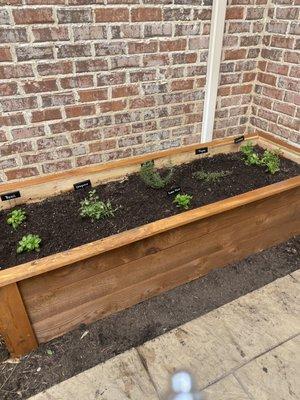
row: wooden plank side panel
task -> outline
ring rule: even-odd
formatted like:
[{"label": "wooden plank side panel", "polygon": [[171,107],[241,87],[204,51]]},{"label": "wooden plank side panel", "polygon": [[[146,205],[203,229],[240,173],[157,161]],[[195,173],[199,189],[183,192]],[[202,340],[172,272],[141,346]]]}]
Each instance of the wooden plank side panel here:
[{"label": "wooden plank side panel", "polygon": [[[201,246],[202,238],[211,233],[215,235],[221,230],[231,233],[232,225],[241,224],[241,230],[247,230],[248,224],[259,225],[268,221],[268,216],[265,212],[266,206],[266,199],[255,204],[246,210],[244,206],[239,208],[233,213],[226,213],[176,229],[143,241],[136,242],[134,246],[129,246],[91,258],[94,265],[87,265],[86,261],[70,267],[45,274],[24,281],[20,283],[22,295],[30,312],[31,319],[34,323],[66,310],[116,291],[120,288],[145,280],[154,275],[173,268],[178,264],[183,264],[208,252],[215,251],[214,242]],[[279,202],[274,203],[272,224],[287,214],[291,214],[293,209],[296,215],[298,207],[298,197],[296,191],[282,194]],[[285,208],[288,201],[290,207],[289,211]]]},{"label": "wooden plank side panel", "polygon": [[32,328],[17,285],[18,284],[14,283],[7,286],[0,288],[0,331],[5,341],[7,347],[11,355],[17,357],[29,352],[37,347],[37,341]]},{"label": "wooden plank side panel", "polygon": [[[283,194],[264,200],[265,207],[256,212],[255,218],[242,219],[229,226],[205,234],[199,239],[194,239],[161,251],[155,254],[142,258],[131,264],[129,263],[99,275],[96,283],[90,292],[90,287],[82,284],[83,290],[76,286],[71,290],[69,286],[57,292],[57,299],[45,298],[44,308],[33,309],[38,304],[27,304],[38,340],[43,342],[66,332],[83,322],[88,323],[120,310],[131,306],[143,300],[203,275],[212,269],[217,268],[238,260],[252,253],[263,249],[285,240],[294,235],[300,233],[300,188],[291,190],[294,202],[289,202],[287,207],[287,198]],[[251,204],[246,207],[244,211],[247,215],[256,204]],[[239,209],[235,209],[227,212],[233,216]],[[53,307],[55,314],[46,312]],[[67,301],[74,298],[74,305]]]},{"label": "wooden plank side panel", "polygon": [[[66,267],[48,272],[47,275],[43,274],[37,276],[32,279],[25,280],[21,285],[21,292],[23,297],[32,309],[34,302],[39,303],[43,302],[44,297],[49,297],[48,291],[52,293],[67,286],[71,287],[78,282],[83,283],[88,286],[89,279],[99,279],[95,276],[124,264],[130,263],[143,257],[150,256],[160,251],[184,242],[189,241],[211,232],[224,228],[244,219],[255,218],[255,216],[265,209],[265,200],[261,200],[254,203],[250,209],[247,205],[236,208],[235,214],[227,213],[222,213],[216,218],[214,216],[185,225],[181,226],[180,229],[173,229],[110,251],[98,256],[91,257]],[[281,194],[282,203],[278,203],[279,208],[284,201],[287,203],[292,203],[297,200],[296,192],[288,191]],[[248,207],[247,212],[245,212],[245,207]]]},{"label": "wooden plank side panel", "polygon": [[[35,324],[35,328],[41,342],[47,341],[54,337],[58,336],[74,328],[84,321],[85,323],[89,323],[116,312],[124,309],[194,279],[201,277],[217,266],[219,268],[224,266],[231,262],[236,261],[261,249],[259,242],[264,242],[267,248],[284,240],[282,233],[281,228],[277,226],[272,233],[268,230],[257,236],[249,243],[248,239],[244,242],[250,246],[243,248],[241,242],[237,243],[242,247],[236,248],[232,247],[232,255],[225,250],[212,253],[208,256],[197,259],[159,275],[155,275],[153,278],[139,283],[107,296],[82,305],[82,306],[59,315],[58,318],[52,317],[41,321]],[[295,234],[294,226],[287,225],[287,238]],[[269,244],[265,240],[268,234]],[[49,325],[52,327],[50,330]]]}]

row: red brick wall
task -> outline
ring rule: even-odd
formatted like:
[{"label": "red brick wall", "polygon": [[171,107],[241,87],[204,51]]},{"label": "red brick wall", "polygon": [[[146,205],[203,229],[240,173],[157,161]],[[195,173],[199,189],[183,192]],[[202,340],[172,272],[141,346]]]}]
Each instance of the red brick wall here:
[{"label": "red brick wall", "polygon": [[254,129],[269,132],[294,142],[300,144],[300,37],[300,0],[272,0],[270,6],[266,22],[262,48],[258,65],[257,79],[253,99],[252,115],[250,121]]},{"label": "red brick wall", "polygon": [[268,12],[267,4],[268,0],[230,0],[228,6],[226,15],[225,30],[218,96],[216,113],[214,137],[220,137],[243,134],[248,131],[252,100],[261,45],[264,32],[264,22]]},{"label": "red brick wall", "polygon": [[[196,142],[200,138],[212,0],[0,0],[0,181],[17,179],[115,159]],[[264,25],[268,10],[265,0],[230,0],[227,13],[215,126],[215,137],[244,133],[249,127],[262,129],[259,123],[265,119],[257,115],[259,92],[266,83],[260,82],[267,73],[256,68],[263,68],[262,57],[269,56],[266,41],[270,35]],[[292,91],[283,86],[289,84],[276,73],[276,78],[282,92],[290,96],[279,104],[289,102],[293,108]],[[282,57],[291,57],[286,62],[294,62],[295,52],[292,48],[282,51]],[[292,132],[290,125],[296,119],[295,114],[281,117]],[[297,26],[289,20],[286,33]],[[288,73],[292,79],[297,70],[290,68]],[[297,47],[293,32],[288,36]],[[292,7],[283,5],[276,8],[285,10]],[[295,140],[295,131],[288,139]],[[277,0],[275,4],[291,2]],[[255,86],[257,75],[260,79]],[[252,110],[256,117],[251,117]]]}]

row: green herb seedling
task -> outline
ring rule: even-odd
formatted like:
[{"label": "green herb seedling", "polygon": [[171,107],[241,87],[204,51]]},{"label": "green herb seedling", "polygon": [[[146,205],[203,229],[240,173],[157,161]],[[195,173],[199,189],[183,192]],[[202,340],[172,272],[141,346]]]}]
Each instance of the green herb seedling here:
[{"label": "green herb seedling", "polygon": [[254,151],[254,148],[252,142],[250,142],[245,145],[240,147],[242,148],[240,149],[244,155],[245,159],[245,164],[248,165],[261,165],[261,161],[258,154]]},{"label": "green herb seedling", "polygon": [[195,178],[198,180],[200,180],[204,181],[208,183],[214,183],[218,182],[224,177],[231,174],[233,172],[229,171],[211,172],[206,172],[202,170],[194,173],[193,176]]},{"label": "green herb seedling", "polygon": [[113,217],[115,212],[118,208],[113,208],[110,201],[106,202],[100,201],[97,195],[95,189],[88,192],[88,197],[81,201],[80,214],[83,217],[88,217],[94,220],[98,220],[110,217]]},{"label": "green herb seedling", "polygon": [[268,171],[272,174],[279,171],[280,169],[280,164],[279,151],[275,152],[270,150],[265,150],[261,158],[259,156],[254,150],[253,146],[251,142],[250,142],[244,146],[241,147],[241,151],[242,151],[245,157],[245,164],[248,165],[256,165],[263,166],[267,167],[267,171]]},{"label": "green herb seedling", "polygon": [[34,251],[38,252],[40,249],[40,244],[42,240],[38,235],[33,234],[30,234],[23,236],[17,248],[17,253],[29,252]]},{"label": "green herb seedling", "polygon": [[189,209],[191,201],[193,197],[193,196],[186,194],[177,194],[173,202],[177,205],[176,206],[180,208],[185,210]]},{"label": "green herb seedling", "polygon": [[274,152],[266,149],[261,159],[261,165],[262,165],[266,166],[268,171],[272,174],[273,174],[279,171],[280,169],[280,163],[279,152]]},{"label": "green herb seedling", "polygon": [[12,227],[15,231],[26,219],[26,212],[21,209],[15,209],[8,214],[7,223],[12,226]]},{"label": "green herb seedling", "polygon": [[150,161],[143,163],[140,170],[140,176],[146,185],[151,187],[155,189],[160,189],[165,187],[170,181],[172,177],[173,173],[172,169],[169,170],[165,176],[161,176],[160,174],[154,166],[154,162],[153,161]]}]

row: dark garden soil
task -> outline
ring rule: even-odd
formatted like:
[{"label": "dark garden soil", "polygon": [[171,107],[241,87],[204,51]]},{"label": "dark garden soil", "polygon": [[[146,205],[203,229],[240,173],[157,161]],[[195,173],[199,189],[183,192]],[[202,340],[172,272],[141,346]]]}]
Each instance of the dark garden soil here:
[{"label": "dark garden soil", "polygon": [[182,324],[198,317],[220,306],[292,272],[300,267],[300,236],[272,248],[251,256],[240,262],[231,265],[225,268],[212,271],[206,276],[139,304],[87,326],[83,325],[77,329],[47,343],[42,345],[35,351],[24,357],[17,363],[4,361],[7,357],[4,347],[0,345],[0,400],[12,400],[25,399],[53,385],[69,378],[108,359],[133,347],[137,346]]},{"label": "dark garden soil", "polygon": [[[98,186],[96,190],[101,200],[105,201],[110,200],[113,205],[119,207],[114,217],[98,221],[92,221],[79,215],[80,202],[87,194],[88,190],[73,192],[62,195],[38,203],[21,206],[27,213],[27,221],[15,231],[6,222],[8,212],[0,211],[0,270],[75,247],[99,239],[182,212],[173,203],[174,196],[169,196],[166,192],[174,187],[180,187],[183,193],[193,196],[191,208],[195,208],[277,182],[298,175],[300,171],[300,166],[289,160],[281,158],[281,170],[273,175],[265,171],[262,167],[245,165],[242,152],[228,154],[222,154],[207,158],[202,158],[191,163],[175,167],[173,177],[168,187],[160,190],[150,188],[140,179],[139,174],[130,175],[126,180]],[[16,250],[19,240],[28,233],[37,234],[42,238],[42,244],[40,252],[25,253],[17,255]],[[202,169],[206,171],[230,171],[230,174],[222,178],[220,182],[213,184],[196,180],[192,173]]]}]

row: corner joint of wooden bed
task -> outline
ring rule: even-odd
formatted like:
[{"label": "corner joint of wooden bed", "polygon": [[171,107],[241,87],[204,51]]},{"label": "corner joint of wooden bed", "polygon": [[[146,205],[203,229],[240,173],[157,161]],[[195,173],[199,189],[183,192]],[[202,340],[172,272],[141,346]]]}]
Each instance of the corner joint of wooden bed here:
[{"label": "corner joint of wooden bed", "polygon": [[26,311],[17,283],[13,283],[0,288],[0,333],[3,338],[9,352],[12,357],[19,357],[28,353],[35,349],[39,345],[36,338]]}]

